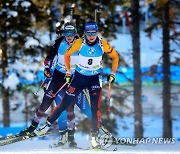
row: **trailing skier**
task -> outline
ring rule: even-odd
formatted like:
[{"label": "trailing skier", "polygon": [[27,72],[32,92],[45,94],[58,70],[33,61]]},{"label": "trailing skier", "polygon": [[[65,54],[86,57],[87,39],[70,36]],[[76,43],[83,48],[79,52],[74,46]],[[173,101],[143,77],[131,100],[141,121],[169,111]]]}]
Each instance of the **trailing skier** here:
[{"label": "trailing skier", "polygon": [[[57,106],[61,101],[62,96],[63,96],[67,86],[63,86],[66,80],[64,79],[66,70],[64,64],[64,54],[67,48],[71,45],[74,40],[78,38],[77,33],[76,26],[72,23],[66,23],[64,27],[64,33],[63,31],[64,36],[59,37],[52,46],[49,53],[46,58],[44,62],[45,69],[44,70],[44,75],[45,75],[47,79],[52,78],[48,87],[44,94],[42,102],[36,112],[32,121],[31,125],[27,128],[19,133],[22,136],[28,135],[32,133],[35,130],[46,111],[49,107],[55,98]],[[65,111],[59,119],[59,123],[61,123],[59,126],[61,136],[60,137],[60,143],[63,144],[68,140],[70,146],[76,146],[76,144],[74,140],[74,109],[74,105],[73,105],[68,108],[67,109],[67,115]],[[72,73],[74,72],[75,66],[77,62],[78,54],[76,54],[78,53],[74,54],[73,53],[71,67],[72,65]],[[57,62],[54,69],[53,74],[52,74],[50,69],[54,58],[57,54]],[[67,123],[64,119],[68,116],[68,121]],[[53,96],[58,92],[59,97]],[[58,91],[61,86],[62,90],[60,92]]]}]

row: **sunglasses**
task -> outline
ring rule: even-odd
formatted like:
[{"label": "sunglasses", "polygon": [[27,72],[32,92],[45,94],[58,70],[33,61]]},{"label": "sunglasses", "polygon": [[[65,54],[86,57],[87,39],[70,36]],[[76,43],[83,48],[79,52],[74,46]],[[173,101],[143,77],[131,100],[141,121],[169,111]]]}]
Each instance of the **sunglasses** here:
[{"label": "sunglasses", "polygon": [[86,36],[96,36],[97,32],[86,32]]},{"label": "sunglasses", "polygon": [[64,32],[64,35],[68,37],[72,37],[76,35],[76,33],[68,32]]}]

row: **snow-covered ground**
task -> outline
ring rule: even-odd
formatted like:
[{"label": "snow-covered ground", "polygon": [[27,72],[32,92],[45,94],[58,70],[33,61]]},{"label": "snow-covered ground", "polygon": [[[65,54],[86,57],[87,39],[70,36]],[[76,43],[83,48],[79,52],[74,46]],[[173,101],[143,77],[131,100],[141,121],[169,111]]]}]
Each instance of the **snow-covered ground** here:
[{"label": "snow-covered ground", "polygon": [[[180,117],[179,115],[175,115],[174,117],[173,115],[173,138],[171,142],[164,142],[162,136],[162,118],[158,116],[144,116],[143,120],[144,122],[144,137],[149,140],[146,142],[148,140],[143,140],[142,142],[138,142],[138,143],[135,147],[122,145],[113,145],[109,147],[111,149],[116,148],[119,150],[111,152],[107,151],[96,151],[73,149],[64,149],[59,147],[57,148],[49,148],[49,145],[53,144],[58,142],[59,135],[51,135],[43,139],[41,138],[35,138],[31,140],[22,141],[17,143],[0,147],[0,153],[16,153],[20,154],[20,153],[24,154],[28,153],[29,154],[37,154],[41,153],[43,154],[50,153],[48,154],[59,153],[170,153],[168,154],[176,153],[180,153],[180,124],[179,126]],[[118,127],[119,129],[118,134],[116,137],[120,139],[121,137],[121,144],[124,140],[129,139],[134,141],[133,134],[134,136],[134,131],[133,127],[134,123],[133,117],[127,117],[125,118],[117,118],[118,120]],[[90,146],[91,144],[89,138],[90,137],[86,134],[82,134],[81,132],[76,132],[75,137],[79,147],[86,148]],[[14,126],[18,124],[18,123],[14,124],[12,125]],[[157,140],[155,141],[152,140]]]},{"label": "snow-covered ground", "polygon": [[[171,154],[176,153],[180,153],[180,142],[176,142],[173,144],[155,144],[151,143],[145,144],[139,144],[134,147],[130,146],[122,145],[113,145],[108,148],[108,149],[112,149],[117,148],[117,151],[96,151],[88,150],[70,149],[71,148],[64,149],[59,147],[53,148],[49,148],[49,145],[58,140],[27,140],[25,141],[24,141],[1,147],[0,148],[0,153],[4,154],[5,153],[10,153],[15,154],[13,153],[24,154],[52,154],[63,153],[61,154],[68,153],[114,153],[124,153],[122,154],[130,153],[134,153],[132,154],[138,153],[136,154],[143,153],[167,153]],[[84,140],[78,140],[77,142],[79,147],[86,148],[90,146],[90,141]]]}]

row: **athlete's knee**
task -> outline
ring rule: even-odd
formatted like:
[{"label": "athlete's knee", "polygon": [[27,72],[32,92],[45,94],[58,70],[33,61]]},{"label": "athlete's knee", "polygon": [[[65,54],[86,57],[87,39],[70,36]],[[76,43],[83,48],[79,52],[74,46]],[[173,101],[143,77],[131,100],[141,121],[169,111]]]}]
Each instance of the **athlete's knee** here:
[{"label": "athlete's knee", "polygon": [[51,98],[53,98],[53,94],[54,96],[53,91],[54,90],[48,90],[45,92],[45,96]]},{"label": "athlete's knee", "polygon": [[38,124],[45,115],[45,112],[39,109],[37,109],[37,111],[35,113],[34,117],[34,121],[38,122]]},{"label": "athlete's knee", "polygon": [[99,109],[99,106],[97,102],[97,98],[94,102],[92,99],[91,104],[91,108],[92,112],[96,113]]},{"label": "athlete's knee", "polygon": [[72,86],[68,87],[68,89],[66,90],[66,94],[70,97],[75,97],[76,95],[75,91],[76,93],[76,88]]},{"label": "athlete's knee", "polygon": [[67,108],[67,112],[74,112],[74,104],[72,104]]}]

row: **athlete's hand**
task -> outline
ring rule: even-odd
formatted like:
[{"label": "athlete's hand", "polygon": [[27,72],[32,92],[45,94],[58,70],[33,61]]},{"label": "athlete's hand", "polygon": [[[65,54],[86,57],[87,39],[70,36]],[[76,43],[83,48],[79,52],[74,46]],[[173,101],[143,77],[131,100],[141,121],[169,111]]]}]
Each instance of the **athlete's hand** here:
[{"label": "athlete's hand", "polygon": [[46,92],[48,84],[46,82],[44,85],[43,83],[43,88],[44,92]]},{"label": "athlete's hand", "polygon": [[47,78],[51,78],[52,77],[51,74],[50,69],[48,67],[44,69],[44,74]]},{"label": "athlete's hand", "polygon": [[66,73],[65,78],[67,84],[69,84],[71,82],[72,76],[70,73]]},{"label": "athlete's hand", "polygon": [[107,81],[111,83],[113,83],[115,81],[115,77],[114,74],[111,74],[107,77]]}]

